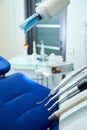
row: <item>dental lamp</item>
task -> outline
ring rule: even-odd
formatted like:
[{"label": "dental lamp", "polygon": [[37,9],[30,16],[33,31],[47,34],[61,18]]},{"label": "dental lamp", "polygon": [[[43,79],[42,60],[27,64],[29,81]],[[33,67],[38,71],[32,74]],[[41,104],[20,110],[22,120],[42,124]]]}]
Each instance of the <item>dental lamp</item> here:
[{"label": "dental lamp", "polygon": [[42,19],[47,19],[54,16],[55,15],[62,9],[67,6],[70,2],[69,0],[54,0],[56,1],[52,0],[46,0],[46,1],[41,3],[37,8],[36,6],[36,12],[40,15]]},{"label": "dental lamp", "polygon": [[43,1],[43,2],[39,4],[40,5],[36,7],[35,10],[36,11],[33,15],[28,18],[20,25],[21,29],[23,29],[25,33],[26,32],[28,31],[41,20],[46,19],[48,19],[54,16],[60,11],[67,6],[70,2],[70,0],[45,0],[47,1]]}]

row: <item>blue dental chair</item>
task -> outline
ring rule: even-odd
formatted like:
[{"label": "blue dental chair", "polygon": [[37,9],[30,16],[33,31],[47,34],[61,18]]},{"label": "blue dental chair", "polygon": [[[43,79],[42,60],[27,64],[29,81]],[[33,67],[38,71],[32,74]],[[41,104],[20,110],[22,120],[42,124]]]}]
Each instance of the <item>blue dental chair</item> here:
[{"label": "blue dental chair", "polygon": [[0,130],[47,130],[49,127],[49,130],[58,130],[58,121],[55,125],[53,122],[54,121],[49,121],[48,118],[53,112],[54,111],[58,109],[57,107],[53,110],[50,112],[49,113],[45,107],[44,108],[44,103],[40,104],[38,104],[36,103],[42,100],[49,94],[50,90],[50,89],[47,88],[30,79],[26,76],[20,73],[13,74],[8,76],[5,76],[5,75],[10,69],[10,64],[7,60],[0,56]]}]

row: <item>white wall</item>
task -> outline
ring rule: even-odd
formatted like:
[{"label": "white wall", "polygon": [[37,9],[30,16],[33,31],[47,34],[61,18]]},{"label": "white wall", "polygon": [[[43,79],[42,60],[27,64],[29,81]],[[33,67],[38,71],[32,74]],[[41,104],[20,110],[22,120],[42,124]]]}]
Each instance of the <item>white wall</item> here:
[{"label": "white wall", "polygon": [[67,50],[66,57],[67,61],[75,63],[74,64],[76,69],[77,68],[84,66],[86,64],[87,64],[86,60],[87,56],[86,54],[85,56],[85,50],[83,38],[82,32],[83,28],[83,24],[86,20],[87,22],[87,0],[71,0],[71,4],[68,7],[68,12],[67,19],[68,17],[67,22],[68,22],[67,25]]},{"label": "white wall", "polygon": [[19,25],[24,19],[24,7],[23,9],[24,4],[24,0],[0,0],[0,55],[6,57],[8,59],[9,59],[14,56],[18,54],[22,53],[23,49],[22,43],[23,45],[25,42],[25,36],[24,34],[19,27]]}]

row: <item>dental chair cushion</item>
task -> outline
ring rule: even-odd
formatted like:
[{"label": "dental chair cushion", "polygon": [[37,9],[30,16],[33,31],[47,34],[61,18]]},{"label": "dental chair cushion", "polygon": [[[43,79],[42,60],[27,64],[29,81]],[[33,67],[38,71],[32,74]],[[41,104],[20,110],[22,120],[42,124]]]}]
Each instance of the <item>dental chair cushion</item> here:
[{"label": "dental chair cushion", "polygon": [[59,130],[59,121],[51,127],[51,130]]},{"label": "dental chair cushion", "polygon": [[[51,124],[53,122],[48,120],[48,116],[52,114],[52,112],[56,110],[57,109],[56,107],[53,111],[49,112],[47,110],[44,106],[44,103],[40,104],[38,104],[36,103],[42,100],[49,94],[50,90],[47,88],[30,79],[24,75],[19,73],[18,73],[11,75],[4,78],[0,80],[0,130],[46,130]],[[55,130],[59,130],[57,129],[52,129]]]},{"label": "dental chair cushion", "polygon": [[4,75],[6,73],[10,70],[10,63],[4,58],[0,56],[0,75]]}]

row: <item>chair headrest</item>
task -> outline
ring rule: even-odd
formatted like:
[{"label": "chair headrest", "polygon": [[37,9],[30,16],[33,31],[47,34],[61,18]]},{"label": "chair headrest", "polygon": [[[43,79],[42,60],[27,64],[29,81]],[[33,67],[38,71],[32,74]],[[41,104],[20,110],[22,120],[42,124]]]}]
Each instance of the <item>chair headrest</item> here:
[{"label": "chair headrest", "polygon": [[11,66],[9,62],[4,58],[0,56],[0,77],[1,75],[5,75],[5,73],[7,73],[10,69]]}]

